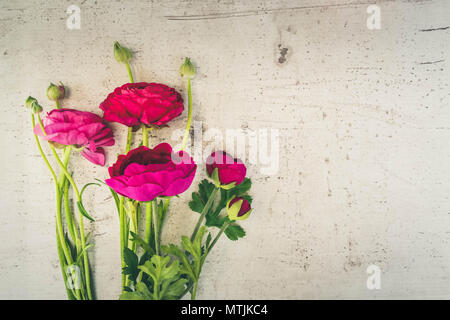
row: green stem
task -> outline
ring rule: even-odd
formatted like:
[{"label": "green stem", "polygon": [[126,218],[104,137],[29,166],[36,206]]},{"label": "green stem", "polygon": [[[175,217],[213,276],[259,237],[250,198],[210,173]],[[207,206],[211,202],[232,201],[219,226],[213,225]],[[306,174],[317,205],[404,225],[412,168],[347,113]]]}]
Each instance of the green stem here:
[{"label": "green stem", "polygon": [[[64,257],[69,265],[73,263],[73,260],[71,254],[65,241],[62,225],[61,200],[61,193],[57,178],[55,173],[43,151],[41,144],[40,144],[38,136],[34,133],[35,140],[40,153],[50,172],[54,180],[56,191],[57,206],[56,219],[57,240],[57,244],[58,252],[60,263],[62,270],[66,288],[67,288],[67,279],[64,269],[66,265],[63,261]],[[34,130],[35,124],[35,119],[34,114],[31,115],[33,128]],[[79,291],[74,290],[75,298],[80,299]],[[42,128],[44,135],[43,125],[41,120],[38,115],[39,124]]]},{"label": "green stem", "polygon": [[197,276],[195,281],[193,291],[191,295],[191,300],[195,300],[196,299],[196,295],[198,283],[199,280],[202,267],[205,261],[207,256],[219,239],[224,232],[232,222],[228,220],[223,223],[223,224],[219,232],[216,236],[213,241],[210,245],[206,250],[206,252],[201,264],[200,263],[199,269],[197,272]]},{"label": "green stem", "polygon": [[[126,223],[126,218],[124,210],[124,198],[125,197],[121,196],[119,202],[119,214],[120,236],[120,243],[121,263],[121,267],[124,268],[125,266],[124,256],[124,252],[126,240],[126,229],[125,231]],[[126,278],[125,274],[122,273],[122,286],[123,288],[126,284]]]},{"label": "green stem", "polygon": [[127,154],[130,150],[132,141],[132,127],[128,127],[127,140],[126,148],[126,152]]},{"label": "green stem", "polygon": [[[38,148],[41,155],[51,174],[56,184],[58,180],[55,173],[47,158],[44,153],[40,143],[39,140],[38,136],[35,134],[34,133],[34,137]],[[35,123],[35,118],[33,113],[32,116],[31,114],[32,120],[33,129],[34,131]]]},{"label": "green stem", "polygon": [[56,100],[55,103],[56,109],[60,109],[61,108],[59,100]]},{"label": "green stem", "polygon": [[[219,239],[220,237],[232,222],[233,221],[226,221],[224,222],[219,232],[213,240],[212,242],[207,249],[206,252],[205,259],[206,257],[212,249]],[[203,262],[205,260],[204,258]]]},{"label": "green stem", "polygon": [[[137,207],[131,200],[127,199],[127,204],[128,208],[127,212],[131,213],[130,214],[130,231],[131,231],[136,234],[138,233],[138,222],[137,211]],[[136,243],[130,236],[128,239],[128,246],[132,251],[136,253]]]},{"label": "green stem", "polygon": [[156,198],[152,201],[153,211],[152,217],[153,221],[154,231],[155,243],[155,247],[156,255],[160,255],[160,247],[159,228],[159,218],[158,209],[157,198]]},{"label": "green stem", "polygon": [[[146,217],[145,238],[146,243],[150,243],[151,236],[152,212],[152,206],[151,202],[147,202],[146,204],[145,202]],[[149,145],[148,128],[144,125],[142,127],[142,145],[148,147]]]},{"label": "green stem", "polygon": [[185,133],[183,138],[181,150],[184,150],[186,146],[189,135],[191,125],[192,115],[192,100],[191,85],[191,81],[188,77],[187,81],[188,93],[188,117],[186,125]]},{"label": "green stem", "polygon": [[[121,260],[121,264],[122,268],[126,266],[124,258],[124,253],[125,247],[128,247],[129,231],[127,227],[127,216],[125,210],[125,197],[120,195],[119,206],[119,215],[120,237],[120,244]],[[125,150],[127,154],[131,147],[132,142],[132,138],[133,128],[129,127],[128,129],[126,146]],[[122,290],[128,283],[128,276],[122,273]],[[128,67],[129,69],[129,65],[127,63]]]},{"label": "green stem", "polygon": [[147,203],[145,204],[146,214],[146,218],[145,237],[145,241],[148,243],[150,243],[151,237],[152,219],[152,207],[151,203]]},{"label": "green stem", "polygon": [[197,281],[195,281],[192,294],[191,295],[191,300],[196,300],[196,295],[198,283],[198,279]]},{"label": "green stem", "polygon": [[59,237],[58,233],[58,229],[56,227],[57,246],[58,256],[60,264],[61,271],[63,276],[63,280],[65,285],[67,295],[69,300],[77,300],[79,296],[79,292],[77,296],[77,292],[72,292],[67,285],[67,275],[65,271],[66,269],[66,264]]},{"label": "green stem", "polygon": [[128,62],[125,62],[125,64],[128,74],[130,83],[133,83],[134,81],[132,73],[130,66]]},{"label": "green stem", "polygon": [[203,209],[196,225],[193,233],[190,239],[191,239],[192,242],[194,240],[197,233],[206,214],[209,210],[215,199],[217,192],[220,189],[217,187],[215,187],[211,193],[209,198]]},{"label": "green stem", "polygon": [[[85,245],[86,240],[85,238],[84,229],[83,216],[80,210],[78,210],[79,214],[80,233],[81,241],[81,250],[83,250],[83,258],[85,277],[86,284],[88,297],[91,301],[93,297],[91,290],[90,273],[87,253],[85,249]],[[61,169],[64,173],[67,179],[71,184],[75,192],[77,197],[77,201],[81,201],[81,196],[79,191],[72,177],[58,155],[54,147],[49,143],[50,148]],[[38,115],[39,124],[43,127],[42,121]],[[59,187],[58,190],[59,193]]]}]

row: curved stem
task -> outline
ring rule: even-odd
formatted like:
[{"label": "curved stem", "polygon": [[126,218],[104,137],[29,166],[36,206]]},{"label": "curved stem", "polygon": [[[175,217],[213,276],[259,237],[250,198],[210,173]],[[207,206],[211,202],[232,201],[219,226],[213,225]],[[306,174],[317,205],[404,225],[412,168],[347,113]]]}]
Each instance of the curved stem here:
[{"label": "curved stem", "polygon": [[184,150],[186,146],[190,131],[192,116],[192,100],[191,85],[191,81],[188,77],[187,81],[188,93],[188,117],[186,125],[185,133],[183,138],[181,150]]},{"label": "curved stem", "polygon": [[217,192],[220,189],[217,187],[215,187],[211,193],[209,198],[203,209],[196,225],[193,233],[190,239],[193,241],[197,233],[206,214],[209,210],[215,199]]},{"label": "curved stem", "polygon": [[[92,297],[90,278],[90,273],[87,253],[85,249],[86,241],[84,233],[84,229],[83,216],[80,210],[78,210],[79,214],[80,233],[81,241],[81,250],[83,250],[83,258],[85,277],[86,284],[88,296],[89,299],[92,300],[93,296]],[[61,169],[72,186],[76,194],[78,201],[81,201],[81,196],[79,191],[72,177],[58,155],[54,147],[49,143],[51,150]],[[45,133],[41,118],[38,115],[38,120],[42,130]],[[61,239],[64,239],[62,234],[62,236]],[[59,186],[58,191],[59,193]],[[62,223],[61,226],[62,229]]]},{"label": "curved stem", "polygon": [[[54,180],[56,184],[57,182],[57,178],[55,173],[47,158],[44,153],[40,143],[39,140],[38,136],[35,134],[33,134],[38,148],[42,158],[43,158],[44,161],[52,175],[52,176]],[[35,123],[35,119],[34,114],[31,114],[33,129],[34,131]]]}]

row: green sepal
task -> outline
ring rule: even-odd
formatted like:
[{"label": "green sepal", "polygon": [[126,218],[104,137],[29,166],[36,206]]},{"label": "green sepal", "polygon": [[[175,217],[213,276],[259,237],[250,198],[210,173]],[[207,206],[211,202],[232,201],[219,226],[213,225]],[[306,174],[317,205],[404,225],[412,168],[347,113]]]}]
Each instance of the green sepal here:
[{"label": "green sepal", "polygon": [[229,190],[235,187],[236,185],[236,183],[235,182],[231,182],[231,183],[224,185],[220,185],[220,189],[221,188],[225,190]]}]

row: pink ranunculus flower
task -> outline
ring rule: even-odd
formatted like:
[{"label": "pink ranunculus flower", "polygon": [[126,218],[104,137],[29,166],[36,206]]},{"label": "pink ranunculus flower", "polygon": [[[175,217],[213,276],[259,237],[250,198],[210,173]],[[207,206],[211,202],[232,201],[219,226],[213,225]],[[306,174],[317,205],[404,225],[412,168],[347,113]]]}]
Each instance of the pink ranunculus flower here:
[{"label": "pink ranunculus flower", "polygon": [[130,127],[139,126],[142,124],[149,126],[163,126],[183,112],[183,100],[180,94],[174,89],[163,84],[140,82],[138,83],[128,83],[117,88],[100,104],[100,108],[104,111],[104,119],[108,121],[121,123]]},{"label": "pink ranunculus flower", "polygon": [[111,146],[115,143],[111,129],[106,126],[102,118],[90,112],[86,112],[65,108],[55,109],[48,113],[42,120],[44,127],[45,135],[38,123],[34,129],[34,132],[46,140],[63,145],[72,145],[78,148],[83,148],[81,154],[88,160],[95,164],[103,166],[105,163],[105,153],[102,146]]},{"label": "pink ranunculus flower", "polygon": [[215,151],[207,158],[206,163],[207,174],[211,177],[216,168],[218,172],[218,177],[220,184],[225,185],[230,184],[234,182],[236,186],[243,182],[246,175],[246,166],[241,160],[233,158],[232,156],[223,151]]},{"label": "pink ranunculus flower", "polygon": [[197,166],[187,152],[181,151],[174,153],[171,146],[166,143],[161,143],[152,149],[142,146],[130,151],[125,155],[120,155],[114,165],[109,168],[109,173],[111,178],[106,180],[106,184],[118,193],[132,199],[143,202],[150,201],[159,196],[175,196],[187,190],[191,184],[194,178]]}]

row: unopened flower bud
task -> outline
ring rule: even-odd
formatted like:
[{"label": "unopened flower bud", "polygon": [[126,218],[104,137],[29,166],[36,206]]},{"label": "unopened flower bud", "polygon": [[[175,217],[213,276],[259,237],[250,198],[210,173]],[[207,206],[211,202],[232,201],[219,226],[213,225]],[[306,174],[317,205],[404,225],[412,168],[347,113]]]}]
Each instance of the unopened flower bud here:
[{"label": "unopened flower bud", "polygon": [[42,112],[43,109],[39,104],[36,99],[30,96],[26,99],[25,104],[25,106],[34,114]]},{"label": "unopened flower bud", "polygon": [[65,96],[65,89],[64,85],[60,84],[61,85],[56,85],[52,83],[51,83],[47,89],[47,96],[49,100],[56,101],[63,99]]},{"label": "unopened flower bud", "polygon": [[30,109],[33,103],[38,101],[34,98],[30,96],[29,95],[25,102],[25,104],[26,108]]},{"label": "unopened flower bud", "polygon": [[115,58],[118,62],[125,63],[126,63],[131,59],[132,55],[131,51],[128,49],[122,46],[116,41],[114,44],[114,54]]},{"label": "unopened flower bud", "polygon": [[250,214],[252,210],[250,203],[245,198],[241,197],[236,197],[232,199],[227,203],[227,212],[228,216],[231,221],[236,220],[243,220],[247,219]]},{"label": "unopened flower bud", "polygon": [[180,75],[185,78],[192,79],[195,75],[195,69],[189,58],[185,57],[185,62],[181,65],[180,70]]}]

